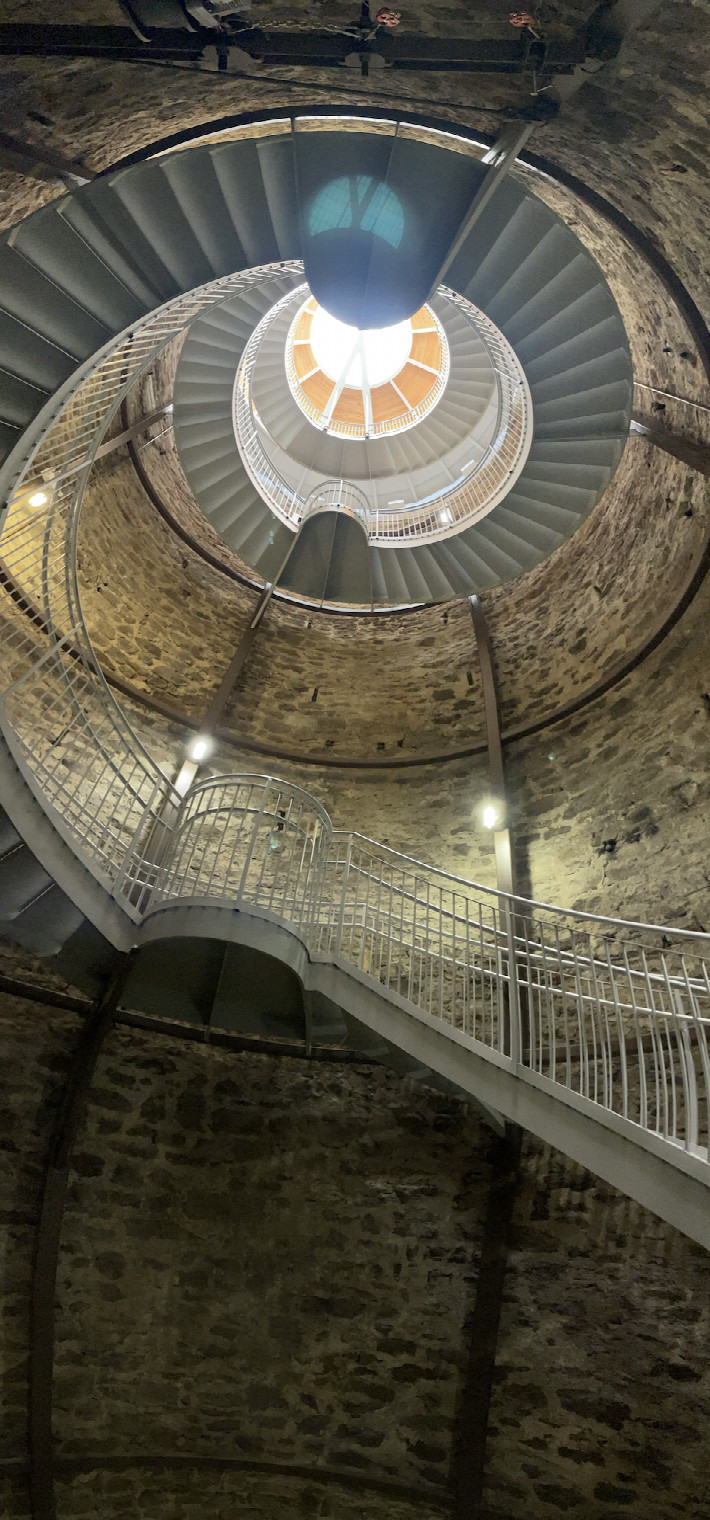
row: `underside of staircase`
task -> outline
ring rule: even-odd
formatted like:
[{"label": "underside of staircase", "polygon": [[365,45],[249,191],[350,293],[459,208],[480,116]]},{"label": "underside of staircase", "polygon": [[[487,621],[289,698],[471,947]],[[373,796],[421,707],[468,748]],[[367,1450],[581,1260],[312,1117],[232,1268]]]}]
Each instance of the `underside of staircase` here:
[{"label": "underside of staircase", "polygon": [[[295,130],[288,119],[269,135],[188,148],[105,174],[32,215],[0,241],[0,366],[3,374],[0,445],[6,457],[62,384],[130,324],[185,291],[236,271],[304,259],[306,278],[317,268],[320,289],[329,269],[334,304],[358,271],[338,228],[338,262],[322,257],[334,232],[313,230],[312,209],[329,187],[350,176],[380,177],[402,206],[403,234],[395,250],[383,235],[370,240],[372,284],[396,257],[400,285],[418,293],[423,273],[434,275],[486,171],[477,159],[428,142],[357,132]],[[534,436],[527,463],[510,493],[487,517],[442,542],[370,548],[372,595],[376,605],[434,602],[480,591],[519,575],[566,541],[592,509],[614,473],[628,435],[631,400],[631,363],[623,323],[599,268],[568,227],[536,198],[509,180],[500,185],[447,272],[447,283],[490,317],[513,346],[525,371],[533,400]],[[231,389],[240,352],[266,308],[263,294],[254,289],[203,321],[187,343],[176,395],[176,425],[180,448],[197,500],[228,545],[268,580],[279,570],[290,532],[275,520],[241,467],[231,426]],[[376,445],[372,465],[399,480],[453,442],[462,399],[454,368],[450,390],[427,419],[398,440]],[[307,445],[307,425],[292,403],[280,442],[298,455]],[[356,449],[329,439],[324,464],[364,470]],[[288,288],[273,269],[269,304]],[[337,580],[348,591],[345,568]]]}]

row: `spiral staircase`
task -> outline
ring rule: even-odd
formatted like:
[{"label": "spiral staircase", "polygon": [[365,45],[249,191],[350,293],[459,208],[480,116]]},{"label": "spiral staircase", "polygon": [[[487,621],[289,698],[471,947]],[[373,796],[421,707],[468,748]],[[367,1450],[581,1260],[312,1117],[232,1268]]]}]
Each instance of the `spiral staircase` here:
[{"label": "spiral staircase", "polygon": [[[240,462],[232,421],[233,380],[245,344],[274,303],[306,282],[345,319],[373,320],[402,301],[413,311],[427,298],[485,169],[475,157],[414,128],[271,121],[263,132],[165,153],[102,176],[29,217],[0,243],[1,479],[9,511],[1,548],[6,667],[0,702],[0,927],[91,989],[128,947],[189,942],[190,965],[216,940],[229,945],[236,984],[255,950],[286,970],[285,1009],[296,985],[306,998],[293,1026],[256,1001],[249,1016],[257,1033],[293,1033],[303,1015],[307,1039],[350,1044],[415,1073],[450,1083],[482,1105],[492,1123],[520,1122],[708,1245],[710,1026],[706,937],[679,934],[671,952],[662,929],[597,920],[489,892],[354,836],[338,835],[314,800],[272,777],[221,777],[180,794],[142,749],[100,676],[75,593],[72,538],[90,465],[130,381],[151,350],[145,319],[157,312],[164,340],[186,330],[175,393],[175,433],[195,497],[229,545],[268,582],[294,532],[270,512]],[[440,602],[515,577],[566,540],[599,500],[618,462],[628,430],[632,370],[622,322],[599,270],[571,232],[536,199],[509,182],[500,186],[447,271],[448,287],[484,312],[516,350],[531,394],[535,437],[512,490],[475,524],[425,543],[368,544],[372,603]],[[457,454],[486,411],[491,393],[471,329],[450,321],[451,385],[428,417],[398,437],[353,444],[312,435],[281,379],[279,330],[264,350],[258,400],[279,447],[310,477],[332,469],[377,484],[410,481]],[[51,739],[34,740],[31,700],[61,716],[80,757],[75,788]],[[345,553],[334,580],[340,603],[361,603]],[[134,1007],[158,995],[149,955],[133,985]],[[46,528],[24,510],[29,482],[43,480]],[[329,592],[301,555],[298,591],[307,597]],[[378,200],[347,196],[342,184],[385,186]],[[351,223],[367,200],[373,226]],[[443,316],[448,297],[437,289],[432,299]],[[43,457],[61,462],[37,478]],[[179,997],[179,975],[165,996]]]},{"label": "spiral staircase", "polygon": [[[534,436],[526,464],[503,501],[473,526],[434,544],[411,542],[391,548],[370,544],[370,566],[374,604],[435,602],[483,590],[522,573],[564,543],[596,505],[612,477],[628,435],[632,391],[630,358],[620,316],[594,261],[555,216],[515,186],[505,186],[476,226],[475,245],[456,259],[457,290],[494,320],[523,363],[532,401]],[[451,355],[451,374],[443,397],[428,417],[399,436],[358,443],[327,437],[308,424],[288,388],[283,362],[287,320],[273,324],[253,390],[262,425],[278,442],[283,456],[304,466],[313,485],[317,474],[376,484],[379,497],[428,497],[427,466],[433,459],[459,467],[474,446],[456,450],[472,433],[480,404],[488,401],[487,369],[472,329],[438,297],[432,304],[445,324]],[[175,433],[181,460],[196,499],[226,543],[268,580],[289,546],[245,471],[234,439],[232,396],[235,375],[248,336],[249,308],[239,299],[213,311],[192,329],[181,355],[175,390]],[[265,282],[263,308],[278,298],[279,282]],[[322,589],[315,579],[297,588],[315,598]]]},{"label": "spiral staircase", "polygon": [[[379,176],[402,213],[401,242],[394,249],[386,236],[369,237],[367,269],[370,290],[390,289],[395,267],[397,289],[424,295],[486,170],[476,158],[422,141],[348,131],[299,130],[288,120],[272,124],[272,135],[184,149],[103,176],[29,217],[0,242],[0,366],[3,374],[0,437],[6,455],[57,389],[131,322],[182,292],[230,272],[303,258],[322,292],[346,316],[359,298],[358,228],[309,231],[309,208],[346,176]],[[442,542],[371,549],[373,597],[377,604],[436,601],[484,589],[522,573],[571,535],[606,490],[627,438],[632,395],[630,356],[620,316],[598,267],[570,230],[542,203],[508,181],[500,185],[447,273],[447,282],[492,319],[517,351],[531,390],[535,433],[527,463],[512,492],[483,520]],[[212,314],[189,339],[176,394],[176,433],[197,500],[233,549],[268,580],[275,573],[287,544],[240,465],[231,426],[231,385],[243,346],[267,307],[289,285],[288,275]],[[451,383],[431,416],[392,444],[339,453],[339,468],[393,481],[393,487],[436,450],[445,451],[472,396],[454,370]],[[307,431],[280,383],[267,419],[283,448],[302,457]],[[326,476],[334,473],[332,440],[318,466]],[[465,358],[465,336],[452,328],[453,353]]]}]

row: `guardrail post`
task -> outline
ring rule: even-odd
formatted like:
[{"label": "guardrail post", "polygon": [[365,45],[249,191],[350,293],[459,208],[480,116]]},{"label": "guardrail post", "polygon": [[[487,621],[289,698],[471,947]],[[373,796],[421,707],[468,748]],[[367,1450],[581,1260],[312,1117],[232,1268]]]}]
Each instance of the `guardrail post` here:
[{"label": "guardrail post", "polygon": [[505,903],[504,912],[508,959],[508,1010],[510,1030],[510,1056],[513,1066],[517,1067],[521,1064],[522,1042],[520,995],[517,967],[517,958],[514,927],[514,911],[512,903],[509,898]]},{"label": "guardrail post", "polygon": [[336,942],[334,949],[334,955],[339,956],[341,952],[345,910],[347,889],[348,888],[352,854],[352,835],[349,834],[343,870],[343,876]]},{"label": "guardrail post", "polygon": [[271,778],[267,778],[262,794],[258,812],[255,814],[251,837],[247,850],[246,857],[238,890],[235,901],[238,906],[243,902],[245,888],[249,871],[251,866],[258,838],[260,826],[264,816],[267,800],[271,786]]}]

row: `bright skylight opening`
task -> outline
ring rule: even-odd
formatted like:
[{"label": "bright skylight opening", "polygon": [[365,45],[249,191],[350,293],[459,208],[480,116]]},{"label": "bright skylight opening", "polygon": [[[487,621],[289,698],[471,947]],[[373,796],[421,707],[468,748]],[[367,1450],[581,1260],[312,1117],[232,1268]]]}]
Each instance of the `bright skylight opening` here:
[{"label": "bright skylight opening", "polygon": [[337,320],[319,306],[313,318],[310,340],[315,361],[327,376],[348,386],[360,388],[365,384],[370,388],[383,384],[399,373],[408,359],[412,343],[412,328],[409,320],[384,328],[361,331]]}]

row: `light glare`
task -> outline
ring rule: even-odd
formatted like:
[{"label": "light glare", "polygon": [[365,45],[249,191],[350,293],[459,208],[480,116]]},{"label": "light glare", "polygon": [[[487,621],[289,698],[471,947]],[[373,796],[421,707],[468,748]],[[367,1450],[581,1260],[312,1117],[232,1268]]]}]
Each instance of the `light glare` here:
[{"label": "light glare", "polygon": [[483,811],[483,823],[485,827],[490,829],[494,828],[498,820],[498,814],[496,808],[488,804]]},{"label": "light glare", "polygon": [[210,744],[208,739],[204,737],[198,737],[193,744],[190,751],[192,759],[196,761],[200,761],[205,758],[208,753],[210,748]]},{"label": "light glare", "polygon": [[44,506],[48,500],[47,494],[42,491],[36,491],[29,498],[29,505],[33,508],[38,508]]},{"label": "light glare", "polygon": [[310,342],[314,357],[321,370],[331,379],[339,381],[347,364],[344,379],[348,386],[361,388],[364,380],[362,358],[364,352],[368,383],[371,388],[386,382],[400,371],[409,357],[412,343],[412,324],[407,320],[389,327],[362,331],[339,321],[319,306],[314,315],[311,327]]}]

